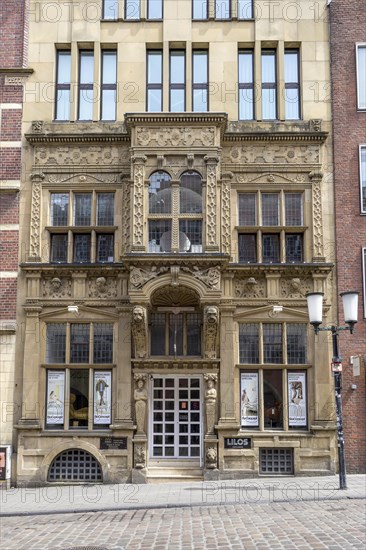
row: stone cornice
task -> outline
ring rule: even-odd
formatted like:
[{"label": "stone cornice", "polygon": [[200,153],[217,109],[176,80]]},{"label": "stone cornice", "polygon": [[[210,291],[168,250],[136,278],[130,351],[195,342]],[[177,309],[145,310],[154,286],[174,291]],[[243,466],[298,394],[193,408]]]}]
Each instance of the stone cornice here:
[{"label": "stone cornice", "polygon": [[227,266],[230,257],[231,256],[219,253],[215,254],[206,253],[202,254],[166,254],[162,255],[146,253],[129,253],[124,256],[123,260],[126,267],[139,265],[140,266],[188,266],[211,267],[220,265],[222,267]]},{"label": "stone cornice", "polygon": [[20,75],[24,76],[25,75],[29,75],[33,74],[34,70],[31,68],[19,68],[13,67],[11,68],[0,68],[0,74]]},{"label": "stone cornice", "polygon": [[64,276],[80,273],[91,272],[93,276],[97,276],[105,274],[112,275],[117,275],[125,272],[125,267],[123,263],[115,263],[112,265],[90,264],[86,265],[66,263],[64,264],[53,264],[47,263],[25,262],[20,264],[20,267],[23,271],[31,273],[43,273],[49,275],[56,275],[60,273]]},{"label": "stone cornice", "polygon": [[226,127],[228,119],[227,113],[219,112],[217,113],[127,113],[125,116],[126,127],[129,128],[141,125],[161,126],[167,124],[192,124],[201,126],[204,125],[212,125]]},{"label": "stone cornice", "polygon": [[114,143],[129,142],[130,138],[128,135],[107,133],[96,134],[89,134],[83,133],[80,129],[80,133],[74,134],[33,134],[26,133],[25,137],[29,143],[33,144],[42,143],[92,143]]},{"label": "stone cornice", "polygon": [[250,264],[234,264],[232,263],[227,266],[227,271],[240,275],[241,274],[248,276],[252,274],[256,274],[260,273],[265,274],[280,274],[288,275],[297,274],[314,274],[312,273],[326,274],[330,273],[334,267],[334,263],[317,263],[295,264]]},{"label": "stone cornice", "polygon": [[267,132],[264,131],[260,132],[225,133],[223,139],[224,142],[256,142],[260,141],[271,142],[307,142],[324,143],[328,136],[328,132],[303,132],[299,133],[291,132],[277,132],[269,131]]},{"label": "stone cornice", "polygon": [[155,358],[156,357],[148,359],[131,359],[133,369],[150,369],[154,368],[159,369],[166,369],[170,371],[174,369],[183,369],[181,368],[190,369],[215,370],[219,368],[220,363],[220,359],[186,358],[188,357],[176,358],[169,357]]}]

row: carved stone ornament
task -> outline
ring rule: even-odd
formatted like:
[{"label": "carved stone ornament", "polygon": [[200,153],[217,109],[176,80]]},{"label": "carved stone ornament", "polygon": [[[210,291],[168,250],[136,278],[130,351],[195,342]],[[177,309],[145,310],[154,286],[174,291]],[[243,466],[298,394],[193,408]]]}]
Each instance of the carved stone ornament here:
[{"label": "carved stone ornament", "polygon": [[207,384],[207,388],[205,393],[206,415],[206,435],[214,435],[214,431],[216,410],[217,392],[216,388],[217,380],[218,379],[217,374],[205,374],[204,378]]},{"label": "carved stone ornament", "polygon": [[214,447],[208,447],[206,451],[206,467],[210,469],[214,469],[217,468],[217,449]]},{"label": "carved stone ornament", "polygon": [[315,132],[320,132],[321,130],[322,123],[322,119],[311,119],[310,122],[310,130],[314,131]]},{"label": "carved stone ornament", "polygon": [[42,190],[41,183],[38,177],[36,181],[33,177],[32,190],[31,220],[30,235],[30,257],[40,257],[40,215],[41,200]]},{"label": "carved stone ornament", "polygon": [[147,320],[147,312],[145,307],[141,306],[134,306],[132,314],[132,331],[135,347],[135,353],[136,357],[141,358],[145,358],[147,355],[148,329]]},{"label": "carved stone ornament", "polygon": [[140,247],[143,247],[143,236],[144,214],[144,164],[146,160],[146,157],[142,155],[137,155],[132,158],[133,164],[133,179],[134,183],[133,204],[133,245]]},{"label": "carved stone ornament", "polygon": [[135,288],[138,289],[142,288],[146,282],[159,276],[160,274],[168,272],[169,268],[164,267],[157,269],[154,265],[150,271],[145,270],[137,267],[130,267],[130,285]]},{"label": "carved stone ornament", "polygon": [[95,146],[88,145],[82,146],[69,146],[50,147],[40,146],[35,148],[35,163],[41,165],[57,165],[55,166],[71,165],[84,166],[82,165],[97,166],[116,165],[128,163],[130,159],[128,148],[119,146],[103,146],[99,145]]},{"label": "carved stone ornament", "polygon": [[145,446],[141,444],[137,445],[135,445],[134,450],[134,454],[135,468],[140,469],[144,468],[146,464],[146,453]]},{"label": "carved stone ornament", "polygon": [[110,277],[106,277],[102,276],[102,277],[93,278],[89,279],[88,284],[88,294],[90,298],[115,298],[117,295],[117,282],[114,278]]},{"label": "carved stone ornament", "polygon": [[250,277],[246,279],[234,279],[234,293],[237,298],[261,298],[265,297],[265,279],[257,279],[253,277]]},{"label": "carved stone ornament", "polygon": [[35,133],[39,133],[37,134],[43,133],[44,129],[44,121],[39,121],[32,121],[32,132]]},{"label": "carved stone ornament", "polygon": [[298,299],[305,298],[306,293],[311,291],[312,285],[312,279],[303,280],[299,278],[295,277],[290,279],[281,279],[280,283],[280,287],[281,297]]},{"label": "carved stone ornament", "polygon": [[219,290],[220,286],[221,275],[220,273],[220,269],[217,265],[216,267],[208,268],[209,269],[200,270],[197,266],[192,269],[187,267],[182,267],[181,269],[192,274],[192,276],[199,280],[208,288],[214,290]]},{"label": "carved stone ornament", "polygon": [[168,127],[152,129],[140,127],[136,129],[136,142],[138,146],[163,147],[179,147],[202,146],[213,146],[215,141],[215,129],[208,127],[202,128],[184,127],[180,128],[174,127]]},{"label": "carved stone ornament", "polygon": [[207,172],[206,209],[206,239],[207,245],[213,247],[217,246],[216,238],[217,224],[216,220],[217,216],[217,202],[216,198],[217,194],[217,158],[212,159],[212,158],[208,156],[204,158],[207,163]]},{"label": "carved stone ornament", "polygon": [[313,214],[314,248],[314,257],[322,257],[324,253],[323,242],[323,235],[322,212],[322,207],[321,184],[321,176],[309,174],[313,182],[312,188],[313,198],[312,204],[313,206]]},{"label": "carved stone ornament", "polygon": [[226,180],[222,182],[221,213],[222,244],[222,252],[225,254],[231,254],[231,185],[229,181]]},{"label": "carved stone ornament", "polygon": [[[306,146],[294,145],[290,147],[287,145],[279,145],[269,144],[267,145],[239,146],[228,149],[224,149],[223,160],[225,163],[254,164],[286,164],[319,164],[319,145],[310,145]],[[238,183],[245,183],[245,176],[239,175],[242,180],[237,177]]]},{"label": "carved stone ornament", "polygon": [[42,282],[43,289],[42,290],[43,297],[48,298],[67,298],[71,297],[71,290],[72,286],[71,279],[67,278],[52,277],[54,278],[44,279]]},{"label": "carved stone ornament", "polygon": [[217,341],[219,322],[219,309],[215,306],[205,306],[204,311],[204,328],[205,350],[205,357],[212,359],[216,359],[216,351]]},{"label": "carved stone ornament", "polygon": [[135,385],[134,396],[136,417],[137,435],[145,435],[145,419],[146,415],[147,395],[146,380],[147,382],[147,374],[134,374]]}]

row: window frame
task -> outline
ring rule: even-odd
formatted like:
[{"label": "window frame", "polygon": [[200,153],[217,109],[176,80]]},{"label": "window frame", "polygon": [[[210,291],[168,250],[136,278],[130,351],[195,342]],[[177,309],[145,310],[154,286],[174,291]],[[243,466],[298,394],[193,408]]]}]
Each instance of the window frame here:
[{"label": "window frame", "polygon": [[249,21],[254,20],[254,0],[250,0],[246,3],[250,3],[251,9],[251,16],[249,17],[240,17],[240,1],[242,0],[237,0],[237,19],[240,21],[244,21],[248,20]]},{"label": "window frame", "polygon": [[[146,54],[146,112],[163,112],[163,61],[164,63],[163,56],[163,49],[147,49]],[[149,84],[149,55],[155,53],[155,55],[159,54],[161,59],[161,79],[160,77],[161,82],[160,84],[154,83]],[[149,108],[149,90],[160,90],[161,92],[160,111],[151,111]]]},{"label": "window frame", "polygon": [[[125,0],[124,5],[124,20],[129,21],[140,21],[141,19],[141,0],[129,0]],[[137,4],[138,4],[138,17],[128,17],[127,14],[129,3],[132,1]]]},{"label": "window frame", "polygon": [[191,18],[192,16],[192,21],[205,21],[209,19],[209,0],[204,0],[206,5],[206,16],[204,17],[199,17],[201,18],[194,17],[194,8],[195,0],[192,0],[192,13]]},{"label": "window frame", "polygon": [[[365,77],[365,89],[363,93],[365,96],[365,105],[363,106],[360,105],[361,94],[360,91],[360,77],[359,79],[360,72],[359,61],[359,57],[358,53],[360,49],[365,49],[366,51],[366,42],[361,42],[363,43],[357,43],[355,44],[356,54],[356,91],[357,111],[365,111],[366,109],[366,75],[365,73],[364,79]],[[366,72],[366,68],[365,71]]]},{"label": "window frame", "polygon": [[[71,119],[71,64],[72,60],[71,55],[71,49],[57,49],[56,52],[55,82],[56,82],[55,91],[55,99],[54,120],[58,122],[69,122]],[[69,92],[69,118],[58,118],[58,95],[61,90],[61,92],[64,90]],[[59,84],[59,75],[58,73],[60,64],[60,55],[68,55],[70,62],[70,67],[69,82],[66,84]]]},{"label": "window frame", "polygon": [[[297,58],[297,82],[287,82],[285,79],[285,85],[284,89],[285,97],[285,120],[301,120],[302,115],[301,108],[301,95],[300,76],[301,78],[300,71],[301,71],[300,66],[300,48],[286,48],[284,52],[284,67],[286,62],[286,54],[296,54]],[[287,95],[286,90],[293,89],[297,90],[298,94],[298,99],[297,103],[298,111],[298,118],[291,118],[287,117],[286,113],[287,101]]]},{"label": "window frame", "polygon": [[[240,48],[238,51],[238,91],[239,95],[238,108],[238,120],[256,120],[256,113],[254,97],[255,81],[255,67],[254,48],[245,48],[247,49]],[[251,55],[252,69],[252,83],[240,82],[240,56],[249,54]],[[252,118],[240,118],[241,107],[240,109],[241,103],[241,90],[251,90],[253,95],[252,108]]]},{"label": "window frame", "polygon": [[[149,21],[162,21],[164,18],[164,1],[162,0],[160,0],[161,6],[161,17],[157,18],[158,17],[150,17],[149,13],[150,9],[151,0],[146,0],[146,5],[147,3],[146,10],[146,19]],[[140,9],[141,11],[141,6]]]},{"label": "window frame", "polygon": [[[101,84],[100,107],[100,120],[108,122],[112,121],[116,121],[117,113],[117,77],[118,67],[117,50],[113,49],[101,49],[101,73],[100,78]],[[114,55],[115,59],[116,69],[115,75],[115,79],[113,84],[105,84],[103,81],[103,77],[105,57],[109,55]],[[115,91],[114,112],[114,118],[103,118],[103,106],[104,102],[103,97],[103,91]]]},{"label": "window frame", "polygon": [[[261,84],[262,116],[262,120],[267,121],[278,120],[278,61],[277,57],[278,53],[276,48],[262,48],[261,53]],[[265,118],[263,115],[264,108],[263,107],[264,103],[263,90],[274,90],[275,102],[274,100],[275,108],[275,114],[274,118]],[[274,62],[274,68],[275,80],[274,82],[264,81],[263,78],[263,66],[262,61],[264,56],[269,56],[273,56]]]},{"label": "window frame", "polygon": [[[156,359],[161,358],[198,358],[202,357],[203,351],[203,318],[202,311],[195,307],[172,308],[160,308],[158,307],[151,312],[149,323],[149,356]],[[165,353],[163,354],[152,353],[152,332],[153,320],[152,316],[157,314],[160,315],[164,315],[164,329]],[[188,355],[188,345],[189,337],[188,333],[189,323],[188,315],[196,315],[199,319],[200,323],[195,326],[200,326],[200,339],[199,343],[200,353],[197,355]],[[174,318],[176,314],[182,315],[182,354],[171,354],[171,335],[170,328],[173,326],[171,322]]]},{"label": "window frame", "polygon": [[[360,194],[360,210],[361,214],[366,214],[366,144],[359,144],[359,172]],[[364,162],[362,164],[362,160],[363,155],[364,157]],[[364,173],[365,178],[363,181],[363,171]],[[364,152],[365,155],[361,154]],[[363,166],[364,163],[364,170],[363,170]],[[364,194],[365,196],[365,202],[364,199]]]},{"label": "window frame", "polygon": [[[80,118],[81,96],[83,91],[94,91],[94,69],[95,57],[94,50],[86,49],[80,49],[78,53],[78,95],[77,116],[77,120],[83,122],[89,122],[93,121],[93,114],[94,100],[92,101],[91,110],[91,118]],[[92,57],[93,61],[93,69],[92,82],[86,83],[81,83],[81,78],[82,60],[83,56]]]},{"label": "window frame", "polygon": [[228,2],[229,8],[228,17],[218,17],[217,13],[218,13],[217,5],[220,0],[214,0],[214,19],[217,21],[231,21],[232,19],[232,11],[233,13],[232,6],[232,0],[227,0]]},{"label": "window frame", "polygon": [[106,17],[106,6],[107,0],[103,0],[102,3],[102,21],[117,21],[118,19],[118,0],[112,0],[112,4],[113,2],[116,6],[115,16],[113,17]]},{"label": "window frame", "polygon": [[[186,56],[186,49],[170,49],[169,52],[169,112],[175,113],[179,113],[186,112],[186,65],[187,61]],[[177,52],[183,53],[184,59],[184,84],[178,83],[171,83],[172,71],[172,58],[174,57],[174,53],[179,53]],[[172,90],[183,90],[184,95],[183,106],[182,111],[172,111]]]},{"label": "window frame", "polygon": [[[192,112],[209,112],[209,53],[208,49],[193,49],[192,52]],[[206,83],[194,83],[194,65],[195,55],[201,55],[204,53],[206,56],[207,69],[206,78]],[[196,111],[194,107],[194,94],[195,90],[206,90],[207,96],[206,94],[207,99],[206,103],[207,107],[206,111]]]}]

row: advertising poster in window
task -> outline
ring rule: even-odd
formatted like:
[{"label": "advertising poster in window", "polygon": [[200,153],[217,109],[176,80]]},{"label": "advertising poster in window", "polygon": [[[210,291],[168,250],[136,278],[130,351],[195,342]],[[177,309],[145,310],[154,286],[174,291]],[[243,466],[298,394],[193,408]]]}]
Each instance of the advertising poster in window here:
[{"label": "advertising poster in window", "polygon": [[241,387],[240,391],[241,399],[241,427],[259,427],[258,406],[258,373],[254,372],[241,372]]},{"label": "advertising poster in window", "polygon": [[47,401],[46,424],[51,425],[64,425],[64,403],[65,381],[65,371],[48,371],[47,376]]},{"label": "advertising poster in window", "polygon": [[95,371],[94,374],[94,424],[105,425],[111,423],[111,388],[112,384],[111,379],[111,371]]},{"label": "advertising poster in window", "polygon": [[289,426],[292,427],[296,426],[303,427],[307,427],[307,410],[306,403],[307,399],[306,392],[306,372],[297,372],[295,373],[288,373],[288,396],[289,418]]}]

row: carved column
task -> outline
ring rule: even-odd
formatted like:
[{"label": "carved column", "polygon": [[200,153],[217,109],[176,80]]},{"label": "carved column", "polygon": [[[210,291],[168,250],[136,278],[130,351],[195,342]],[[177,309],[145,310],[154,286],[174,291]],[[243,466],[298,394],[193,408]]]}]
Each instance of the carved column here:
[{"label": "carved column", "polygon": [[223,305],[220,309],[221,326],[220,329],[220,354],[221,358],[220,373],[220,415],[219,424],[229,425],[227,424],[237,425],[237,405],[238,399],[235,395],[234,390],[234,371],[233,366],[237,361],[237,350],[238,346],[236,330],[233,317],[235,307],[228,305]]},{"label": "carved column", "polygon": [[131,366],[131,311],[129,306],[116,308],[120,315],[118,326],[118,341],[116,362],[117,366],[114,385],[115,386],[114,399],[115,406],[114,423],[113,428],[127,428],[131,429],[133,425],[132,419],[131,394],[131,385],[132,381]]},{"label": "carved column", "polygon": [[124,221],[122,229],[122,246],[119,254],[124,254],[130,250],[131,240],[131,227],[133,223],[133,219],[131,211],[131,198],[133,187],[133,180],[127,180],[123,182],[122,214],[122,218]]},{"label": "carved column", "polygon": [[172,223],[172,235],[171,252],[179,252],[179,217],[178,219],[179,213],[179,190],[180,184],[179,180],[171,180],[172,206],[172,212],[173,216]]},{"label": "carved column", "polygon": [[222,176],[221,204],[221,252],[225,254],[231,254],[231,184],[230,180],[233,174],[226,174]]},{"label": "carved column", "polygon": [[206,229],[205,250],[215,252],[219,251],[217,234],[218,230],[217,218],[218,220],[217,211],[217,166],[220,159],[216,156],[207,155],[204,159],[207,167],[206,190],[206,217],[205,215],[206,223]]},{"label": "carved column", "polygon": [[134,375],[135,387],[134,393],[135,409],[136,417],[137,435],[146,436],[145,423],[146,416],[147,394],[147,390],[146,386],[147,382],[147,374],[137,373]]},{"label": "carved column", "polygon": [[144,167],[147,157],[142,154],[137,154],[132,157],[133,169],[133,216],[131,221],[133,225],[133,236],[132,251],[145,251],[144,240],[144,171],[145,173]]},{"label": "carved column", "polygon": [[312,182],[312,202],[313,224],[313,255],[312,262],[325,262],[323,240],[323,231],[322,208],[321,185],[323,174],[320,172],[311,172],[309,176]]},{"label": "carved column", "polygon": [[205,357],[212,359],[216,359],[217,338],[219,322],[219,309],[215,306],[206,306],[204,309],[204,328],[205,350]]},{"label": "carved column", "polygon": [[[30,246],[29,250],[28,261],[35,262],[41,262],[41,247],[40,238],[41,216],[42,185],[41,183],[45,176],[42,172],[31,174],[32,186],[31,220],[30,233]],[[48,261],[48,256],[45,260]]]},{"label": "carved column", "polygon": [[217,392],[216,388],[217,380],[217,374],[213,374],[205,374],[204,378],[207,384],[207,388],[205,393],[206,415],[206,436],[215,436],[214,425],[215,427],[216,413],[216,408]]},{"label": "carved column", "polygon": [[133,338],[134,342],[135,356],[137,358],[145,358],[147,355],[147,342],[148,338],[147,331],[147,312],[145,307],[139,306],[135,306],[133,310],[132,329]]}]

